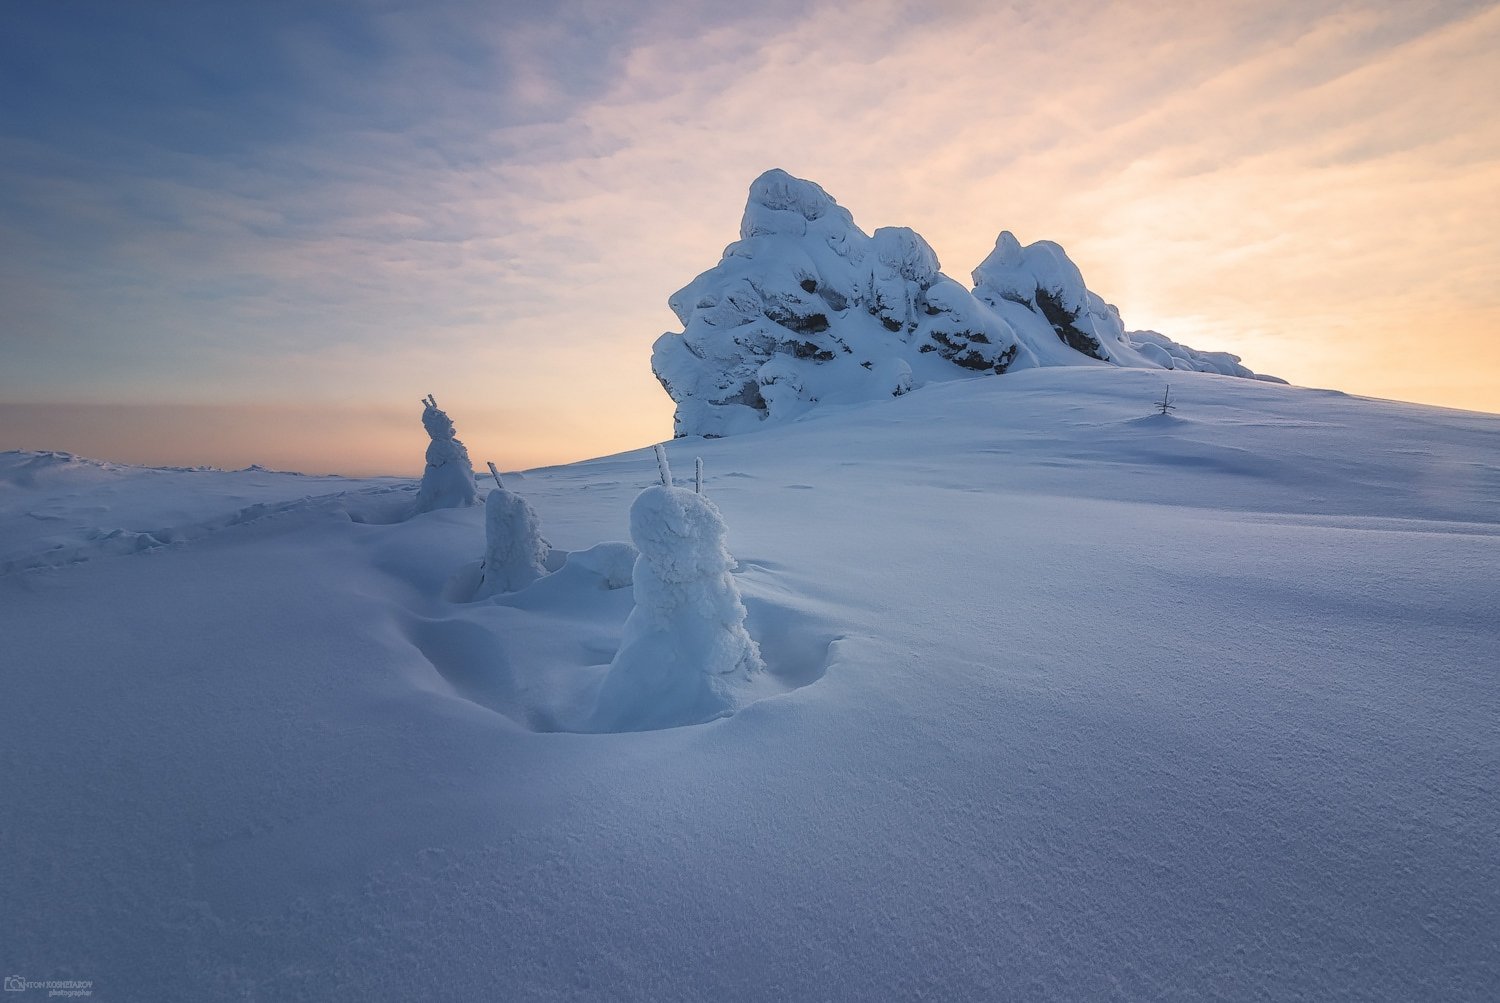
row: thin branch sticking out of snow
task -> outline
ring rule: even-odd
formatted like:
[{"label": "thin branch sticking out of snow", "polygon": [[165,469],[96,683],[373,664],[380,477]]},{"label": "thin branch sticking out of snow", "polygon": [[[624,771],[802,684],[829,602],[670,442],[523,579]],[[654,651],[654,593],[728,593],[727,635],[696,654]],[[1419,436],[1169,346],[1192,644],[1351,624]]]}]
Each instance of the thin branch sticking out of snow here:
[{"label": "thin branch sticking out of snow", "polygon": [[661,444],[656,444],[654,448],[659,470],[659,474],[662,486],[667,487],[672,487],[672,478],[666,454],[664,448]]}]

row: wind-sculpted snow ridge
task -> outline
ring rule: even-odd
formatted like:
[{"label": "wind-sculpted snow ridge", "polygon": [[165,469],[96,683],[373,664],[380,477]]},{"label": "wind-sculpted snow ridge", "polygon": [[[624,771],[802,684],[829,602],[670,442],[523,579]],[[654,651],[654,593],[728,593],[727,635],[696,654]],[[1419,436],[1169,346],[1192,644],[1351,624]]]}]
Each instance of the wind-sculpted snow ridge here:
[{"label": "wind-sculpted snow ridge", "polygon": [[1080,271],[1057,244],[1043,240],[1023,248],[1010,232],[1001,233],[993,253],[974,271],[972,292],[942,272],[936,253],[919,234],[905,227],[882,227],[867,236],[854,222],[852,216],[818,185],[772,169],[753,181],[737,241],[726,248],[720,262],[673,295],[668,302],[685,329],[661,335],[653,347],[652,369],[676,404],[675,435],[723,436],[754,429],[764,421],[792,419],[820,403],[847,403],[900,395],[925,383],[1043,366],[1105,364],[1138,368],[1189,370],[1260,379],[1231,354],[1198,352],[1155,332],[1126,332],[1117,310],[1085,286]]}]

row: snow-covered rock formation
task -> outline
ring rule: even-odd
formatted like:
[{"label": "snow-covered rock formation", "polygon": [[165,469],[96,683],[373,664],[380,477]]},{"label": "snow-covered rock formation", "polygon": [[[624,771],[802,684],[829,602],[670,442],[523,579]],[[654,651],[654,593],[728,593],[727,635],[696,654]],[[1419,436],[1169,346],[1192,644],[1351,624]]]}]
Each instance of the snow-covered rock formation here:
[{"label": "snow-covered rock formation", "polygon": [[431,440],[426,451],[426,463],[414,508],[414,515],[443,508],[458,508],[477,505],[478,497],[471,460],[463,443],[455,437],[455,426],[446,413],[437,407],[435,399],[431,395],[423,399],[424,409],[422,423]]},{"label": "snow-covered rock formation", "polygon": [[941,272],[937,255],[920,235],[904,227],[884,227],[865,235],[846,210],[817,185],[771,169],[752,183],[738,241],[727,247],[720,262],[673,295],[668,302],[685,329],[661,335],[653,347],[652,369],[677,405],[676,434],[716,437],[753,429],[763,421],[792,418],[821,402],[849,402],[902,394],[926,382],[1040,366],[1094,364],[1203,370],[1239,376],[1254,376],[1228,353],[1200,353],[1153,332],[1126,332],[1116,309],[1087,289],[1079,271],[1057,244],[1044,241],[1024,247],[1008,232],[1002,233],[992,254],[973,272],[973,291]]},{"label": "snow-covered rock formation", "polygon": [[633,572],[634,606],[624,625],[621,645],[600,688],[591,728],[600,731],[636,731],[704,722],[734,709],[739,703],[738,694],[764,666],[757,644],[745,629],[746,610],[730,571],[735,564],[726,547],[724,523],[717,507],[706,497],[686,489],[662,485],[646,488],[630,508],[630,534],[639,553]]},{"label": "snow-covered rock formation", "polygon": [[1239,357],[1224,352],[1202,352],[1179,344],[1154,331],[1126,331],[1117,309],[1086,287],[1080,271],[1057,243],[1042,240],[1023,247],[1010,231],[1000,233],[993,251],[973,272],[974,295],[1005,324],[1030,351],[1039,365],[1074,365],[1096,360],[1124,367],[1200,371],[1247,378],[1276,379],[1259,376],[1240,364]]}]

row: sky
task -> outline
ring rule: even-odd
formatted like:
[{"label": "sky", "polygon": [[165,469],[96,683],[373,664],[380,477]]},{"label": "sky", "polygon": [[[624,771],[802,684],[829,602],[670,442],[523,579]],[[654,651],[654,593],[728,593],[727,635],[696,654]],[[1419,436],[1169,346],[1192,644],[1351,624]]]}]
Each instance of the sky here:
[{"label": "sky", "polygon": [[61,449],[128,462],[416,475],[422,466],[421,396],[434,393],[475,457],[513,470],[626,450],[671,436],[672,404],[649,371],[651,342],[679,327],[666,302],[735,240],[749,182],[773,166],[822,184],[864,228],[910,226],[929,240],[948,274],[965,281],[1001,232],[1062,243],[1092,288],[1118,307],[1128,329],[1152,328],[1199,349],[1234,351],[1249,367],[1299,384],[1460,408],[1500,410],[1500,2],[979,2],[335,2],[88,2],[12,0],[0,38],[0,448]]}]

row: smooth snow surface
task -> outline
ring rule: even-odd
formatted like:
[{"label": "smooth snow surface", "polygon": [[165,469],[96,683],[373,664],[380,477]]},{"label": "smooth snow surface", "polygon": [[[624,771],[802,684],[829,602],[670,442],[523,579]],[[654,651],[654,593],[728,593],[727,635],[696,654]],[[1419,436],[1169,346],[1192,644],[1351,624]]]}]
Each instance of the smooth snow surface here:
[{"label": "smooth snow surface", "polygon": [[772,169],[752,182],[738,240],[726,248],[719,263],[670,297],[669,304],[685,329],[662,335],[653,346],[652,369],[676,405],[675,434],[720,437],[797,417],[815,406],[899,396],[923,384],[1044,366],[1104,365],[1256,377],[1230,353],[1196,351],[1155,332],[1127,332],[1116,309],[1086,287],[1079,269],[1056,243],[1040,241],[1023,248],[1010,232],[1001,232],[994,250],[974,271],[972,292],[941,272],[937,255],[920,235],[905,227],[883,227],[866,236],[849,213],[818,185]]},{"label": "smooth snow surface", "polygon": [[[729,716],[686,727],[596,735],[568,729],[594,706],[635,604],[622,578],[631,503],[658,475],[650,450],[530,472],[517,482],[556,546],[547,574],[516,592],[472,603],[454,595],[485,540],[480,509],[441,509],[407,520],[416,485],[244,471],[148,470],[45,454],[0,454],[0,791],[0,967],[26,979],[93,979],[95,1000],[1207,1000],[1493,1000],[1500,996],[1500,625],[1500,417],[1381,402],[1221,376],[1096,367],[1047,368],[926,386],[893,401],[825,407],[757,435],[668,446],[679,470],[702,454],[768,689]],[[1176,413],[1151,413],[1169,377]]]}]

